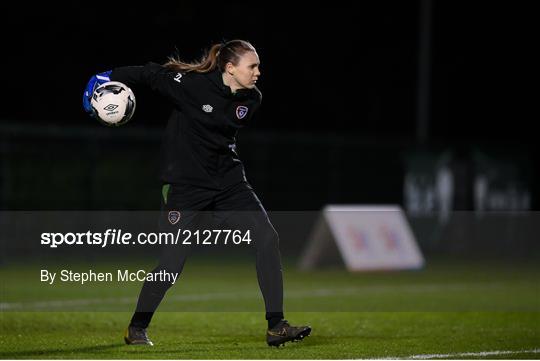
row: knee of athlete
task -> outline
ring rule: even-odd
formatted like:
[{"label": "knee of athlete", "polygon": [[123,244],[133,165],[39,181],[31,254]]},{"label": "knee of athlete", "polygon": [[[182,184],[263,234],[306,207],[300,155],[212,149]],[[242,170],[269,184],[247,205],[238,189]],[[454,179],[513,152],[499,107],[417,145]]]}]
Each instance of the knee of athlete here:
[{"label": "knee of athlete", "polygon": [[147,282],[153,283],[156,287],[162,289],[167,290],[178,281],[181,273],[182,267],[175,267],[167,268],[159,267],[151,271],[147,276]]},{"label": "knee of athlete", "polygon": [[155,276],[153,277],[155,277],[159,279],[178,279],[183,269],[183,262],[182,264],[174,265],[167,265],[169,266],[160,265],[150,272]]},{"label": "knee of athlete", "polygon": [[277,232],[273,229],[269,229],[264,232],[260,233],[255,241],[258,248],[267,249],[279,249],[279,236]]}]

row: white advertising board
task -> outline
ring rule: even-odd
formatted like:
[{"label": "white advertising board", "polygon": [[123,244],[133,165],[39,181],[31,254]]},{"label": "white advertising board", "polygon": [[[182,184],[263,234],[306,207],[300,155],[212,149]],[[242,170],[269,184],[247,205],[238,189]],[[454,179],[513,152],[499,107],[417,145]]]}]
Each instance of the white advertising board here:
[{"label": "white advertising board", "polygon": [[310,238],[307,246],[300,260],[300,269],[312,269],[317,267],[324,259],[332,242],[334,242],[348,270],[355,271],[414,269],[421,268],[424,264],[424,259],[415,238],[402,209],[398,206],[334,205],[327,205],[323,210]]}]

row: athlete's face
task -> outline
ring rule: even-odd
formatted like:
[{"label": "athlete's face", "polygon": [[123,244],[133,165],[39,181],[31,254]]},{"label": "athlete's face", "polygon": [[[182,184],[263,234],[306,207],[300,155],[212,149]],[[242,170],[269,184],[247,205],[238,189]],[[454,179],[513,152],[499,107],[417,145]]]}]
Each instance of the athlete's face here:
[{"label": "athlete's face", "polygon": [[245,88],[250,89],[254,88],[257,80],[260,75],[259,67],[260,63],[258,55],[255,51],[248,51],[243,54],[239,61],[237,65],[230,64],[228,68],[229,73],[237,84],[239,88]]}]

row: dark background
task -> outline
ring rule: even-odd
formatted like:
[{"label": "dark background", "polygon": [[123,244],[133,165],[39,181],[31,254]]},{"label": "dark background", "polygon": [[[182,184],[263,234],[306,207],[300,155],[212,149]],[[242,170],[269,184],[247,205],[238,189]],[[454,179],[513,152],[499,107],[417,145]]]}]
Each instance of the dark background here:
[{"label": "dark background", "polygon": [[[122,65],[140,65],[149,61],[162,62],[177,51],[186,60],[197,59],[212,43],[239,38],[251,41],[260,53],[262,75],[258,84],[264,95],[263,106],[251,125],[239,134],[239,152],[246,165],[248,177],[267,207],[274,210],[316,210],[328,203],[403,203],[403,181],[410,164],[408,155],[417,152],[435,157],[448,150],[460,166],[471,167],[474,150],[480,149],[499,162],[512,165],[519,185],[531,191],[531,209],[538,209],[538,150],[534,122],[538,117],[532,109],[530,55],[534,51],[532,11],[517,3],[501,5],[485,2],[440,2],[402,1],[308,3],[246,2],[242,1],[214,3],[177,1],[136,4],[129,3],[4,4],[2,12],[2,105],[0,109],[2,168],[0,208],[7,209],[153,209],[159,205],[157,167],[159,141],[169,109],[159,98],[143,89],[136,89],[138,111],[128,126],[109,130],[86,116],[81,107],[82,92],[90,75]],[[428,74],[427,123],[425,138],[418,127],[419,69]],[[426,20],[431,24],[428,68],[420,62],[420,42]],[[454,205],[458,209],[472,209],[471,192],[461,192],[467,199]],[[471,188],[471,171],[456,182],[460,189]],[[424,5],[432,4],[428,18],[420,16]]]}]

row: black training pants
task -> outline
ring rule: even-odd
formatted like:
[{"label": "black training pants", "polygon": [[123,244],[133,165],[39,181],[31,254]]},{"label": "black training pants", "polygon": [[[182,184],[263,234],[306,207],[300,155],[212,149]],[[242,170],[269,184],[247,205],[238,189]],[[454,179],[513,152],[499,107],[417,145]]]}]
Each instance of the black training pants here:
[{"label": "black training pants", "polygon": [[[264,299],[266,311],[266,318],[278,317],[283,318],[283,285],[281,260],[278,235],[271,223],[265,210],[249,183],[242,182],[220,191],[201,188],[190,185],[170,185],[164,194],[162,210],[160,217],[160,232],[171,232],[175,233],[178,228],[196,230],[201,211],[213,211],[215,226],[226,224],[228,229],[250,230],[252,244],[255,248],[257,277],[259,285]],[[147,328],[155,311],[172,283],[167,281],[146,281],[141,290],[138,301],[136,311],[131,321],[131,326]],[[164,271],[180,275],[191,248],[183,245],[165,245],[163,249],[159,264],[151,273],[157,273]]]}]

